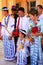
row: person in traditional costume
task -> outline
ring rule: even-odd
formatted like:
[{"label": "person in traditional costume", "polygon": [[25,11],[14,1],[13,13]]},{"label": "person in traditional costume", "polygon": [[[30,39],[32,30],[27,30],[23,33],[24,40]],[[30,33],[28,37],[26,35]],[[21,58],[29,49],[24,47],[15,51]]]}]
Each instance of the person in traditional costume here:
[{"label": "person in traditional costume", "polygon": [[27,61],[28,63],[27,58],[29,55],[29,50],[28,49],[31,44],[32,46],[32,44],[28,38],[27,35],[26,31],[22,29],[20,29],[19,32],[19,36],[17,44],[17,54],[16,52],[17,60],[17,65],[27,65]]},{"label": "person in traditional costume", "polygon": [[1,25],[2,26],[1,35],[3,40],[4,50],[4,59],[8,61],[10,61],[14,60],[15,54],[14,41],[13,37],[12,36],[12,32],[14,29],[14,22],[15,20],[9,15],[8,8],[7,7],[3,7],[2,10],[2,14],[4,15]]},{"label": "person in traditional costume", "polygon": [[17,20],[17,24],[16,25],[18,24],[18,20],[20,17],[19,28],[19,29],[23,29],[27,31],[26,32],[28,31],[28,19],[25,15],[25,9],[22,7],[21,6],[18,10],[18,14],[19,16]]},{"label": "person in traditional costume", "polygon": [[[42,14],[43,10],[43,6],[41,5],[37,5],[38,16],[38,20],[42,20],[43,23],[43,12]],[[43,35],[42,37],[42,52],[43,50]]]},{"label": "person in traditional costume", "polygon": [[19,36],[19,32],[18,34],[19,30],[20,29],[26,30],[27,33],[28,31],[28,23],[29,23],[28,19],[25,15],[25,12],[23,7],[21,7],[18,9],[18,13],[19,17],[17,18],[16,29],[12,34],[14,35],[12,36]]},{"label": "person in traditional costume", "polygon": [[[33,45],[30,46],[30,65],[37,65],[39,60],[39,64],[42,65],[42,55],[41,42],[41,36],[43,35],[42,24],[43,26],[42,21],[37,21],[37,18],[38,14],[37,10],[30,10],[29,14],[30,18],[29,25],[28,36],[31,38]],[[39,26],[39,24],[40,24],[40,25]],[[41,31],[42,31],[42,32],[41,33]]]},{"label": "person in traditional costume", "polygon": [[[14,31],[16,29],[16,25],[18,16],[17,13],[17,9],[15,5],[12,5],[11,12],[13,13],[11,14],[15,20],[15,21],[14,24],[15,22]],[[18,36],[14,36],[15,46],[15,53],[16,55],[17,48],[16,44],[17,45]]]},{"label": "person in traditional costume", "polygon": [[43,6],[41,5],[37,5],[38,16],[38,20],[43,20],[43,12],[42,14],[43,10]]},{"label": "person in traditional costume", "polygon": [[[18,16],[20,17],[17,18],[16,29],[17,30],[22,29],[26,30],[27,33],[28,31],[28,25],[29,21],[27,17],[25,15],[25,11],[23,7],[20,7],[18,10]],[[12,34],[15,36],[19,35],[18,36],[20,35],[16,34],[18,33],[14,31]]]}]

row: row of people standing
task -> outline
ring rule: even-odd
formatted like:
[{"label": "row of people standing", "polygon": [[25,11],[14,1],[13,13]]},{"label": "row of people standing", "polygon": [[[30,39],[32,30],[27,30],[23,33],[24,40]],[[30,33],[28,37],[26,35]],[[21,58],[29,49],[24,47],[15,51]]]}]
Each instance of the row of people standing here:
[{"label": "row of people standing", "polygon": [[[20,64],[18,60],[21,60],[22,61],[22,65],[26,65],[26,61],[24,59],[26,59],[26,58],[28,55],[26,56],[26,53],[28,53],[26,52],[28,50],[24,49],[26,47],[26,45],[29,47],[30,47],[30,60],[31,62],[30,62],[30,65],[37,65],[38,62],[37,61],[40,60],[40,64],[42,59],[41,59],[41,53],[43,52],[41,51],[41,37],[39,37],[43,35],[43,28],[42,27],[43,26],[43,22],[42,21],[43,18],[42,19],[36,16],[38,16],[38,12],[36,10],[33,10],[29,12],[29,16],[30,16],[28,21],[28,18],[25,16],[25,12],[23,7],[21,7],[18,9],[18,15],[19,15],[19,17],[16,14],[13,13],[13,15],[16,15],[16,17],[13,18],[9,15],[8,8],[7,7],[4,7],[2,8],[2,12],[5,17],[4,17],[1,25],[2,25],[2,38],[3,38],[3,45],[4,45],[4,58],[5,58],[5,60],[14,60],[15,57],[15,50],[18,49],[16,48],[17,46],[16,46],[18,42],[17,39],[18,38],[19,41],[19,38],[18,37],[15,37],[14,38],[12,37],[12,32],[15,28],[17,26],[18,23],[18,19],[19,19],[20,22],[19,22],[19,31],[20,33],[19,33],[20,35],[19,34],[20,38],[22,37],[22,40],[25,36],[27,37],[28,36],[28,43],[27,42],[25,44],[23,44],[24,46],[23,46],[23,50],[22,49],[20,50],[20,55],[24,57],[22,60],[21,58],[17,59],[17,64],[21,65]],[[39,32],[36,34],[35,35],[31,34],[31,36],[29,35],[30,34],[29,31],[31,31],[31,33],[33,32],[31,31],[31,25],[33,28],[34,26],[40,27],[40,33]],[[38,8],[41,9],[39,11],[41,10],[42,11],[42,6],[40,5],[37,6],[37,10],[38,10]],[[16,11],[16,8],[13,6],[13,8],[12,8],[12,13],[13,11]],[[42,16],[43,17],[41,11],[39,15],[41,15],[40,17]],[[17,21],[16,26],[15,26],[15,21]],[[21,54],[21,51],[23,52],[24,51],[24,53]],[[17,53],[17,58],[19,57]],[[23,33],[23,36],[20,34]],[[37,22],[37,18],[39,18]],[[14,39],[16,40],[14,43]],[[19,17],[21,18],[19,19]],[[29,45],[29,43],[31,44]],[[32,19],[30,20],[30,19]],[[20,30],[22,30],[20,31]],[[27,39],[25,38],[25,39]],[[34,39],[34,41],[33,40]],[[37,50],[35,51],[35,50]],[[15,10],[14,9],[15,9]],[[18,17],[18,18],[17,18]],[[35,36],[35,37],[34,36]],[[21,40],[21,39],[20,39]],[[15,44],[16,43],[16,44]],[[27,44],[26,44],[27,43]],[[25,45],[26,44],[26,45]],[[28,44],[28,45],[27,45]],[[31,45],[32,44],[32,45]],[[25,47],[24,46],[25,46]],[[16,49],[15,49],[16,48]],[[17,51],[16,52],[17,52]],[[26,52],[26,53],[25,52]],[[25,57],[26,56],[26,57]],[[25,62],[25,63],[24,62]]]}]

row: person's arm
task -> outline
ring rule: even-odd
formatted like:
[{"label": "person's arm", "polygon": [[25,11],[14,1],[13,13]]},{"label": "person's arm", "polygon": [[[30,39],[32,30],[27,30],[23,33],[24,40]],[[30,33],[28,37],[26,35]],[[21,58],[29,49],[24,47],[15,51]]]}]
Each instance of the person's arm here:
[{"label": "person's arm", "polygon": [[36,33],[36,36],[43,36],[43,33],[41,31],[40,33]]},{"label": "person's arm", "polygon": [[41,32],[39,33],[33,34],[32,32],[32,36],[43,36],[43,33]]},{"label": "person's arm", "polygon": [[33,44],[34,40],[31,36],[28,35],[29,41],[30,42]]},{"label": "person's arm", "polygon": [[11,17],[10,22],[10,31],[11,35],[9,35],[8,39],[11,40],[12,40],[12,36],[13,38],[12,33],[12,32],[14,29],[15,19]]}]

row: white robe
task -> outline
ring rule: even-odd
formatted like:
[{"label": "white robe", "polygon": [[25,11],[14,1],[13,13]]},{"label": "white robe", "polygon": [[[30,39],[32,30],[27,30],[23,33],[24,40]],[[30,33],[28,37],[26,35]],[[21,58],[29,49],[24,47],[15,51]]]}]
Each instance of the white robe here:
[{"label": "white robe", "polygon": [[41,14],[38,19],[41,20],[43,20],[43,14]]},{"label": "white robe", "polygon": [[[7,30],[4,27],[3,25],[5,25],[5,17],[3,18],[3,20],[2,20],[2,30],[1,30],[1,34],[3,38],[3,45],[4,45],[4,58],[5,60],[14,60],[14,56],[15,56],[15,51],[14,51],[14,39],[12,38],[12,40],[8,40],[8,37],[12,35],[8,33],[9,30],[10,33],[12,33],[13,30],[14,30],[14,19],[11,16],[9,16],[9,20],[8,20],[8,26],[7,26]],[[8,16],[6,17],[6,22],[8,18]],[[8,30],[8,31],[7,30]]]},{"label": "white robe", "polygon": [[17,52],[17,65],[26,65],[27,63],[27,57],[29,56],[29,52],[28,47],[30,47],[32,43],[31,42],[30,43],[28,39],[26,42],[26,39],[24,43],[24,39],[19,38],[17,44],[17,49],[20,45],[21,43],[23,45],[23,49],[21,49],[18,51]]},{"label": "white robe", "polygon": [[[27,17],[25,15],[24,17],[20,17],[19,29],[22,29],[25,30],[27,33],[28,29],[28,25],[29,21]],[[18,18],[17,20],[17,24],[16,25],[18,24]]]}]

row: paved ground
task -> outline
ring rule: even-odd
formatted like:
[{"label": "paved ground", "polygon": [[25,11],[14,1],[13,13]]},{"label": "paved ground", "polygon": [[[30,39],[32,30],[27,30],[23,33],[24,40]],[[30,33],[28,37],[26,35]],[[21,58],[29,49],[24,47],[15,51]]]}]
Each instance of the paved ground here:
[{"label": "paved ground", "polygon": [[13,62],[9,62],[2,60],[0,60],[0,65],[17,65]]},{"label": "paved ground", "polygon": [[[4,61],[4,55],[3,48],[3,44],[1,40],[0,43],[0,65],[17,65],[13,62]],[[43,52],[42,54],[42,62],[43,60]],[[43,65],[43,64],[42,63],[42,65]]]},{"label": "paved ground", "polygon": [[3,44],[1,40],[0,43],[0,59],[3,60],[4,56],[3,48]]}]

